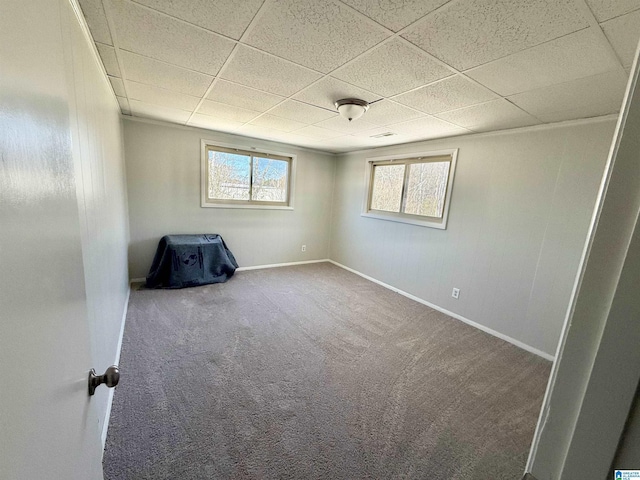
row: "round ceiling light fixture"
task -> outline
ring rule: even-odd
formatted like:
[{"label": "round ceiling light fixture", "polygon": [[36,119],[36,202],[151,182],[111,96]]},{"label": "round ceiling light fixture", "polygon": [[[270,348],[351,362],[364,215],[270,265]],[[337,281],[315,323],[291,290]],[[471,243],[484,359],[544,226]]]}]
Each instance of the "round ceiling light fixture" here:
[{"label": "round ceiling light fixture", "polygon": [[334,104],[338,111],[341,116],[351,121],[360,118],[367,111],[369,107],[369,103],[363,100],[352,98],[337,100]]}]

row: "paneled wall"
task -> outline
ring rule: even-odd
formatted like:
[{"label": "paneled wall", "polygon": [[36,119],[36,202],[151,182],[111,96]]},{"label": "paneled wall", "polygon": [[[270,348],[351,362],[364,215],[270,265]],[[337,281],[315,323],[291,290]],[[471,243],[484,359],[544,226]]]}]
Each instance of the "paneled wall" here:
[{"label": "paneled wall", "polygon": [[[615,119],[601,119],[581,123],[450,138],[341,155],[337,162],[330,258],[338,262],[549,355],[554,355],[560,333],[615,126]],[[363,202],[366,158],[386,155],[409,154],[459,148],[448,227],[442,230],[387,221],[360,216]],[[452,287],[461,289],[459,300],[451,297]]]},{"label": "paneled wall", "polygon": [[[126,120],[124,124],[131,239],[129,254],[130,275],[134,278],[144,277],[148,273],[159,239],[165,234],[198,233],[216,233],[222,235],[241,267],[328,258],[329,234],[335,163],[335,156],[280,144],[189,127],[182,127],[165,124]],[[270,210],[215,208],[202,208],[200,197],[201,139],[258,149],[262,148],[297,155],[294,200],[294,210]],[[307,246],[306,252],[301,251],[302,244]]]},{"label": "paneled wall", "polygon": [[[63,36],[69,97],[70,132],[72,140],[81,235],[89,330],[94,368],[101,373],[115,362],[128,290],[127,250],[128,240],[128,220],[122,126],[119,107],[90,42],[85,35],[77,19],[69,6],[70,15],[64,19]],[[98,389],[92,401],[99,405],[101,423],[107,414],[109,397],[113,392],[107,389]]]},{"label": "paneled wall", "polygon": [[86,387],[89,368],[102,371],[115,361],[128,289],[126,256],[128,240],[121,123],[118,105],[72,3],[67,0],[3,0],[0,18],[0,273],[0,362],[3,372],[0,393],[0,479],[62,478],[72,480],[102,480],[100,433],[104,433],[110,390],[102,387],[90,398]]}]

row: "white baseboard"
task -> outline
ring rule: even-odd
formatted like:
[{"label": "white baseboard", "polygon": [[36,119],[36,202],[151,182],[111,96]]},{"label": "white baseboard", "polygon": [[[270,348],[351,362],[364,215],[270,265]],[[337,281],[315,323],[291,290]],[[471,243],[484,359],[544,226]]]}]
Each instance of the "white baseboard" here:
[{"label": "white baseboard", "polygon": [[[331,261],[328,259],[317,259],[319,260],[314,260],[294,262],[281,263],[239,267],[236,270],[236,272],[247,271],[252,270],[282,267],[309,264],[327,262]],[[130,279],[130,283],[141,282],[145,282],[147,278],[141,277],[139,278],[134,278]]]},{"label": "white baseboard", "polygon": [[244,271],[262,269],[271,268],[275,268],[289,266],[318,263],[327,262],[331,261],[328,259],[321,259],[315,260],[294,262],[282,263],[274,264],[260,265],[244,267],[240,267],[235,270],[237,271]]},{"label": "white baseboard", "polygon": [[[127,291],[123,312],[121,322],[118,342],[117,344],[114,365],[118,365],[119,363],[122,346],[124,332],[131,288],[129,287]],[[111,411],[115,390],[116,389],[112,388],[108,390],[108,400],[101,438],[103,451],[105,447]]]},{"label": "white baseboard", "polygon": [[515,339],[469,319],[431,303],[418,297],[376,279],[332,260],[327,260],[332,264],[358,275],[366,279],[413,300],[434,309],[463,322],[501,339],[538,356],[550,361],[554,361],[554,356],[540,350]]}]

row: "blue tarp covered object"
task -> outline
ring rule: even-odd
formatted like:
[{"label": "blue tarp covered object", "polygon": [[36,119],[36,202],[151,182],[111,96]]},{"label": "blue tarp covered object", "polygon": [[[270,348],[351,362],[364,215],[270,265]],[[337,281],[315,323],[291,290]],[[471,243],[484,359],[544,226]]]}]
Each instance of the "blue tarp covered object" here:
[{"label": "blue tarp covered object", "polygon": [[232,253],[227,247],[221,236],[216,234],[202,234],[200,235],[168,235],[161,238],[150,270],[146,280],[146,287],[151,288],[177,288],[225,282],[233,275],[238,265]]}]

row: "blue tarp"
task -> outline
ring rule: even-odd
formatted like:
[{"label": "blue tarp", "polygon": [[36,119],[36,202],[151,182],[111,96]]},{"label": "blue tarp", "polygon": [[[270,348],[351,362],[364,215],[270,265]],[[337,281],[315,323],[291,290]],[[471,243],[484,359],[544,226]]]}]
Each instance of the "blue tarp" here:
[{"label": "blue tarp", "polygon": [[146,287],[151,288],[177,288],[225,282],[233,275],[238,265],[232,253],[227,247],[221,236],[216,234],[203,234],[201,235],[166,235],[160,241],[152,265],[146,280]]}]

